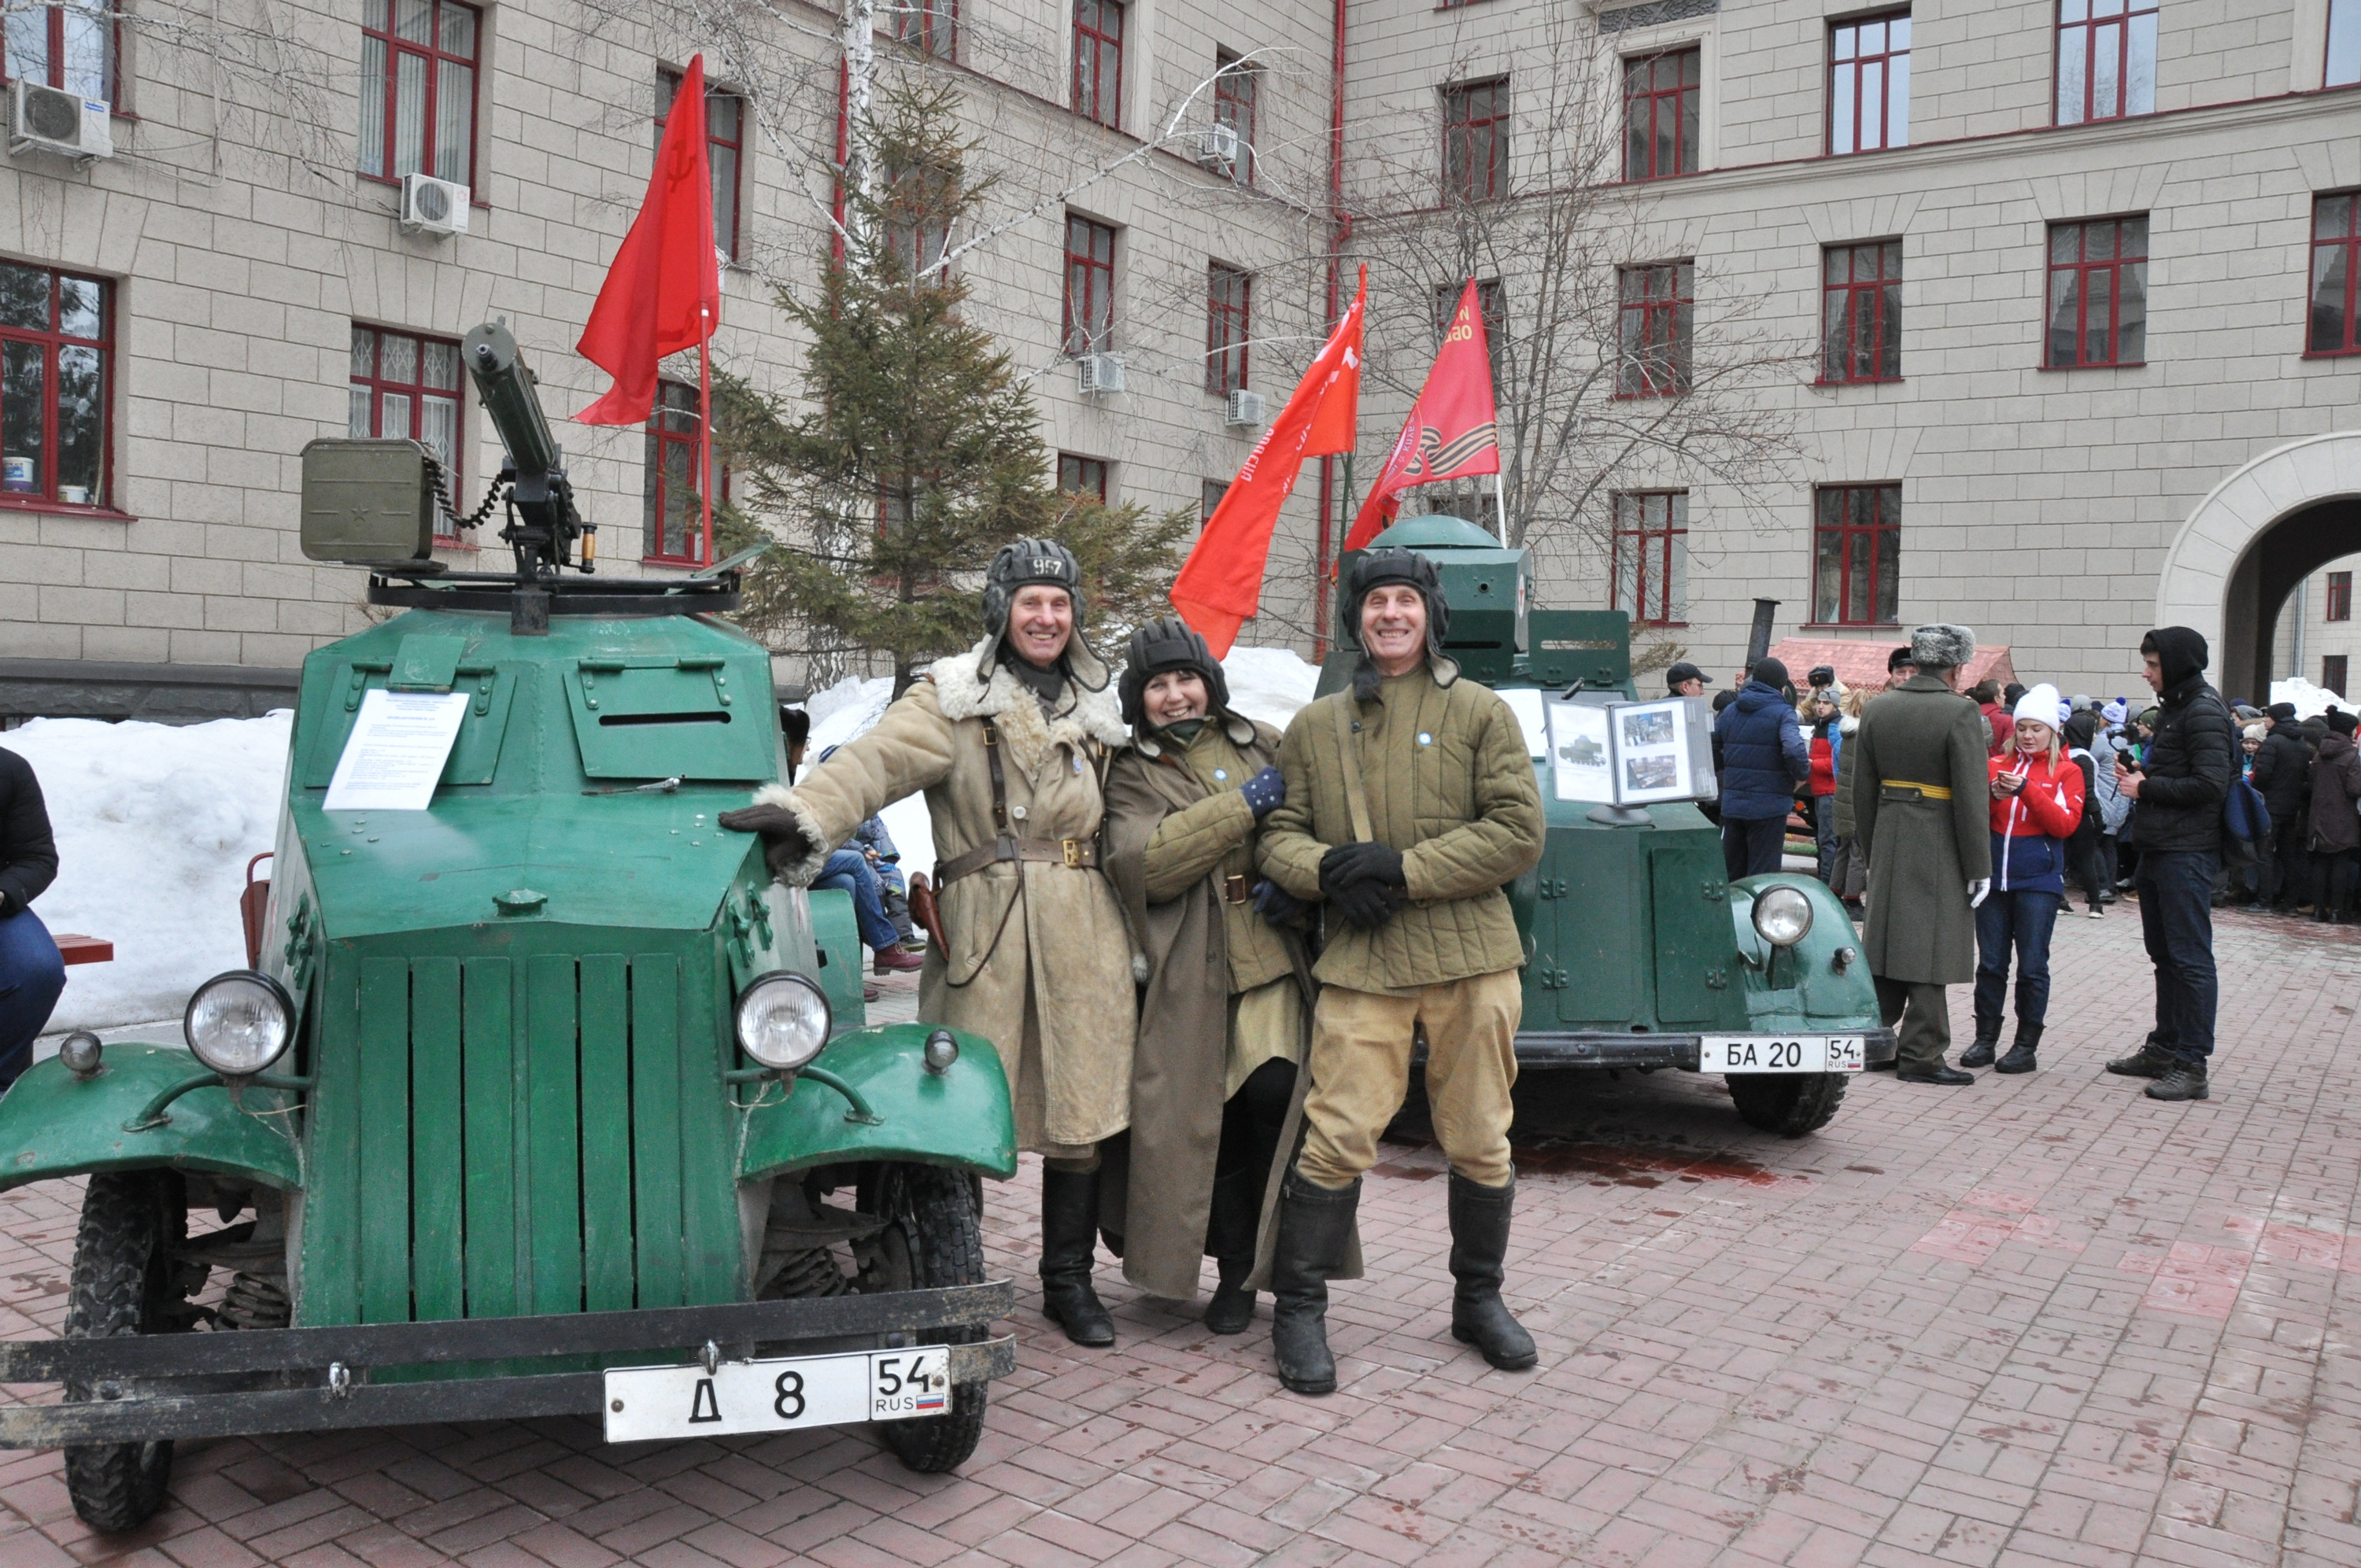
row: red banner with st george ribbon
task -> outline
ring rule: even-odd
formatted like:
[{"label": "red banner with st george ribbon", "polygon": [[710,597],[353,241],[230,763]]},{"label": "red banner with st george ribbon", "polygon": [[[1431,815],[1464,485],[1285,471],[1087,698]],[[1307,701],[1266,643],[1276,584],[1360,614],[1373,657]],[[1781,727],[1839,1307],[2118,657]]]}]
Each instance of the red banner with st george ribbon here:
[{"label": "red banner with st george ribbon", "polygon": [[1500,463],[1489,356],[1477,286],[1471,279],[1464,290],[1421,393],[1343,544],[1345,551],[1360,549],[1396,520],[1402,488],[1500,471]]}]

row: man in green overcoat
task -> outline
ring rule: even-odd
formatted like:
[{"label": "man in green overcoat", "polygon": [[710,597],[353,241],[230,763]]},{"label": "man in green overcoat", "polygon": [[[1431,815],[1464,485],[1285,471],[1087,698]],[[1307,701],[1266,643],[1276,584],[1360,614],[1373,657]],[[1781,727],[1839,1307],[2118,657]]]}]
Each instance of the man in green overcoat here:
[{"label": "man in green overcoat", "polygon": [[1914,629],[1911,650],[1916,674],[1867,705],[1857,735],[1848,744],[1856,848],[1869,859],[1868,916],[1862,944],[1886,1024],[1900,1022],[1898,1076],[1907,1082],[1972,1084],[1974,1076],[1945,1062],[1949,1037],[1947,985],[1972,981],[1976,960],[1974,909],[1990,889],[1989,797],[1983,729],[1977,707],[1957,691],[1960,675],[1975,652],[1973,632],[1963,627],[1936,623]]}]

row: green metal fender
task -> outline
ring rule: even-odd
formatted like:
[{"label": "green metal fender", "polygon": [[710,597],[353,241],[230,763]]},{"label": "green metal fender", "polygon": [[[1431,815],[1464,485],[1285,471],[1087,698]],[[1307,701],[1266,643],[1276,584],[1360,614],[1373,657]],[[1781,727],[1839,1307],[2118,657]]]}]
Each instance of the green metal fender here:
[{"label": "green metal fender", "polygon": [[[1838,897],[1814,876],[1782,872],[1742,879],[1730,885],[1730,909],[1752,1031],[1772,1033],[1816,1031],[1872,1031],[1881,1026],[1881,1014],[1866,963],[1858,957],[1859,935]],[[1752,901],[1759,892],[1773,885],[1799,889],[1811,903],[1815,918],[1804,939],[1790,948],[1774,950],[1752,927]],[[1838,959],[1845,949],[1853,953],[1839,968]]]},{"label": "green metal fender", "polygon": [[102,1070],[91,1080],[79,1080],[55,1058],[38,1063],[23,1074],[0,1100],[0,1190],[39,1179],[113,1170],[159,1167],[249,1179],[269,1188],[295,1191],[302,1187],[300,1159],[284,1115],[292,1100],[280,1091],[247,1087],[236,1105],[227,1088],[215,1084],[193,1090],[171,1101],[158,1121],[137,1131],[129,1130],[160,1094],[207,1071],[187,1049],[139,1044],[110,1044],[104,1050]]},{"label": "green metal fender", "polygon": [[911,1023],[862,1030],[837,1037],[812,1065],[843,1080],[877,1119],[864,1124],[845,1093],[807,1075],[799,1077],[784,1102],[774,1082],[741,1086],[739,1092],[753,1109],[742,1112],[739,1176],[743,1181],[812,1166],[870,1160],[912,1161],[964,1168],[1005,1179],[1016,1170],[1013,1114],[1005,1071],[994,1047],[981,1036],[955,1032],[960,1056],[944,1073],[928,1072],[924,1063],[924,1044],[936,1026]]}]

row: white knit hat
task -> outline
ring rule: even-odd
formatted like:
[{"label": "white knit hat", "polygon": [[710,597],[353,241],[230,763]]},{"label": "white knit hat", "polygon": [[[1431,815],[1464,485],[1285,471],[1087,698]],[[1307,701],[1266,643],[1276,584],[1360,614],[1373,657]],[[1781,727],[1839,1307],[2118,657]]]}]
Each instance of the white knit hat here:
[{"label": "white knit hat", "polygon": [[2034,685],[2021,696],[2014,708],[2013,717],[2017,723],[2031,720],[2054,729],[2059,726],[2059,693],[2054,685],[2045,682]]}]

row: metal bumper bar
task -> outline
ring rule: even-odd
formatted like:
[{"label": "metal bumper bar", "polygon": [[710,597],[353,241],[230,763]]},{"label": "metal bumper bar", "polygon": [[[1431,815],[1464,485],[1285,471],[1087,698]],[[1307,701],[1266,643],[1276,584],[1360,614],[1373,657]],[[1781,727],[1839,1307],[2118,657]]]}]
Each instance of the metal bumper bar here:
[{"label": "metal bumper bar", "polygon": [[[1521,1068],[1666,1068],[1698,1071],[1702,1037],[1697,1034],[1658,1033],[1623,1033],[1579,1030],[1576,1031],[1523,1031],[1516,1036],[1515,1052]],[[1882,1027],[1863,1031],[1865,1060],[1877,1064],[1894,1059],[1897,1049],[1895,1031]],[[1817,1034],[1852,1033],[1839,1025],[1815,1025],[1804,1032]]]}]

